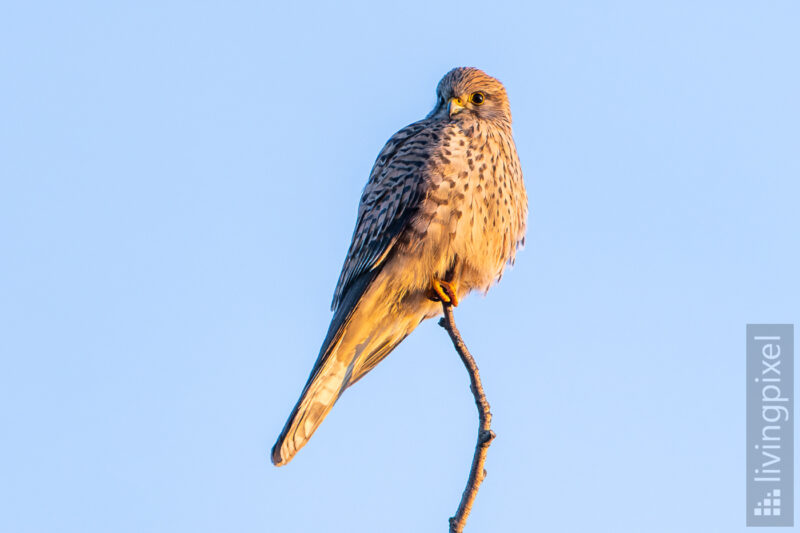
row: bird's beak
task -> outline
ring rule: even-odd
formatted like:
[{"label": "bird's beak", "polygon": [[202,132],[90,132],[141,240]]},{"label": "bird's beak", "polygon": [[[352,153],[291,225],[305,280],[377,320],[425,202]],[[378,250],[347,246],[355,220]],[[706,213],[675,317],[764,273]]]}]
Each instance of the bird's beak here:
[{"label": "bird's beak", "polygon": [[452,97],[449,101],[448,108],[449,112],[449,116],[452,117],[464,109],[464,105],[461,99],[457,97]]}]

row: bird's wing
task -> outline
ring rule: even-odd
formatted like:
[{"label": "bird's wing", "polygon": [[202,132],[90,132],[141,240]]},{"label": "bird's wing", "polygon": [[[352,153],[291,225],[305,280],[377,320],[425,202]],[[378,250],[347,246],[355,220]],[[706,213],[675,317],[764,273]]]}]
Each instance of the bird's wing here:
[{"label": "bird's wing", "polygon": [[[426,119],[402,129],[390,139],[379,155],[362,196],[354,235],[336,289],[332,306],[334,315],[316,362],[303,391],[272,451],[273,464],[285,465],[308,440],[330,410],[342,392],[374,366],[416,326],[418,318],[411,325],[401,324],[392,316],[378,317],[373,311],[374,301],[379,295],[369,293],[368,289],[399,236],[409,223],[425,197],[429,183],[425,174],[428,170],[427,163],[437,135],[430,127],[430,121]],[[356,366],[358,351],[365,351],[365,365]],[[364,315],[354,319],[354,312]],[[359,311],[359,306],[367,306]]]},{"label": "bird's wing", "polygon": [[431,150],[435,145],[436,135],[430,127],[431,121],[427,119],[410,125],[396,133],[386,144],[376,161],[362,195],[354,234],[336,287],[331,309],[336,311],[342,301],[345,294],[359,276],[380,266],[389,254],[397,238],[416,212],[425,196],[428,181],[423,178]]}]

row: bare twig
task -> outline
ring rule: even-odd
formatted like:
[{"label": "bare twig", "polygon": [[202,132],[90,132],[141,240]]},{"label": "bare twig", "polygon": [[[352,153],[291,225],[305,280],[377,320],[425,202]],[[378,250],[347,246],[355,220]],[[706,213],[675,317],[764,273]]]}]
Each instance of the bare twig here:
[{"label": "bare twig", "polygon": [[454,320],[451,304],[443,302],[444,317],[439,321],[439,325],[446,329],[470,376],[470,388],[473,394],[479,415],[479,427],[478,436],[468,481],[455,515],[449,519],[450,526],[449,533],[462,533],[480,486],[486,475],[484,466],[488,449],[496,434],[490,429],[491,417],[490,408],[483,389],[477,365],[462,339]]}]

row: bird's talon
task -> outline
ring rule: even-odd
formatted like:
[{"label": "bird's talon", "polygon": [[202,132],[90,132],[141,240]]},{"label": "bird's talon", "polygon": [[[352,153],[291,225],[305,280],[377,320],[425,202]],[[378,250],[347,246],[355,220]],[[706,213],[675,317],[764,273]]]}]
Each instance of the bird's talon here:
[{"label": "bird's talon", "polygon": [[454,283],[433,279],[431,289],[432,293],[429,297],[434,301],[439,301],[458,307],[459,301],[457,294],[457,290]]}]

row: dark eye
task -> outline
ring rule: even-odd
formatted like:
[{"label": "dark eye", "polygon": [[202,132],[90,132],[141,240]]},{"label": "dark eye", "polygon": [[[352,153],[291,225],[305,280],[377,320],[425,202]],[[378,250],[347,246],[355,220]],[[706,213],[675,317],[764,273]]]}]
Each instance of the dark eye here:
[{"label": "dark eye", "polygon": [[475,92],[477,93],[473,93],[470,97],[470,101],[474,104],[476,105],[480,105],[484,103],[485,99],[485,95],[484,94],[480,92]]}]

